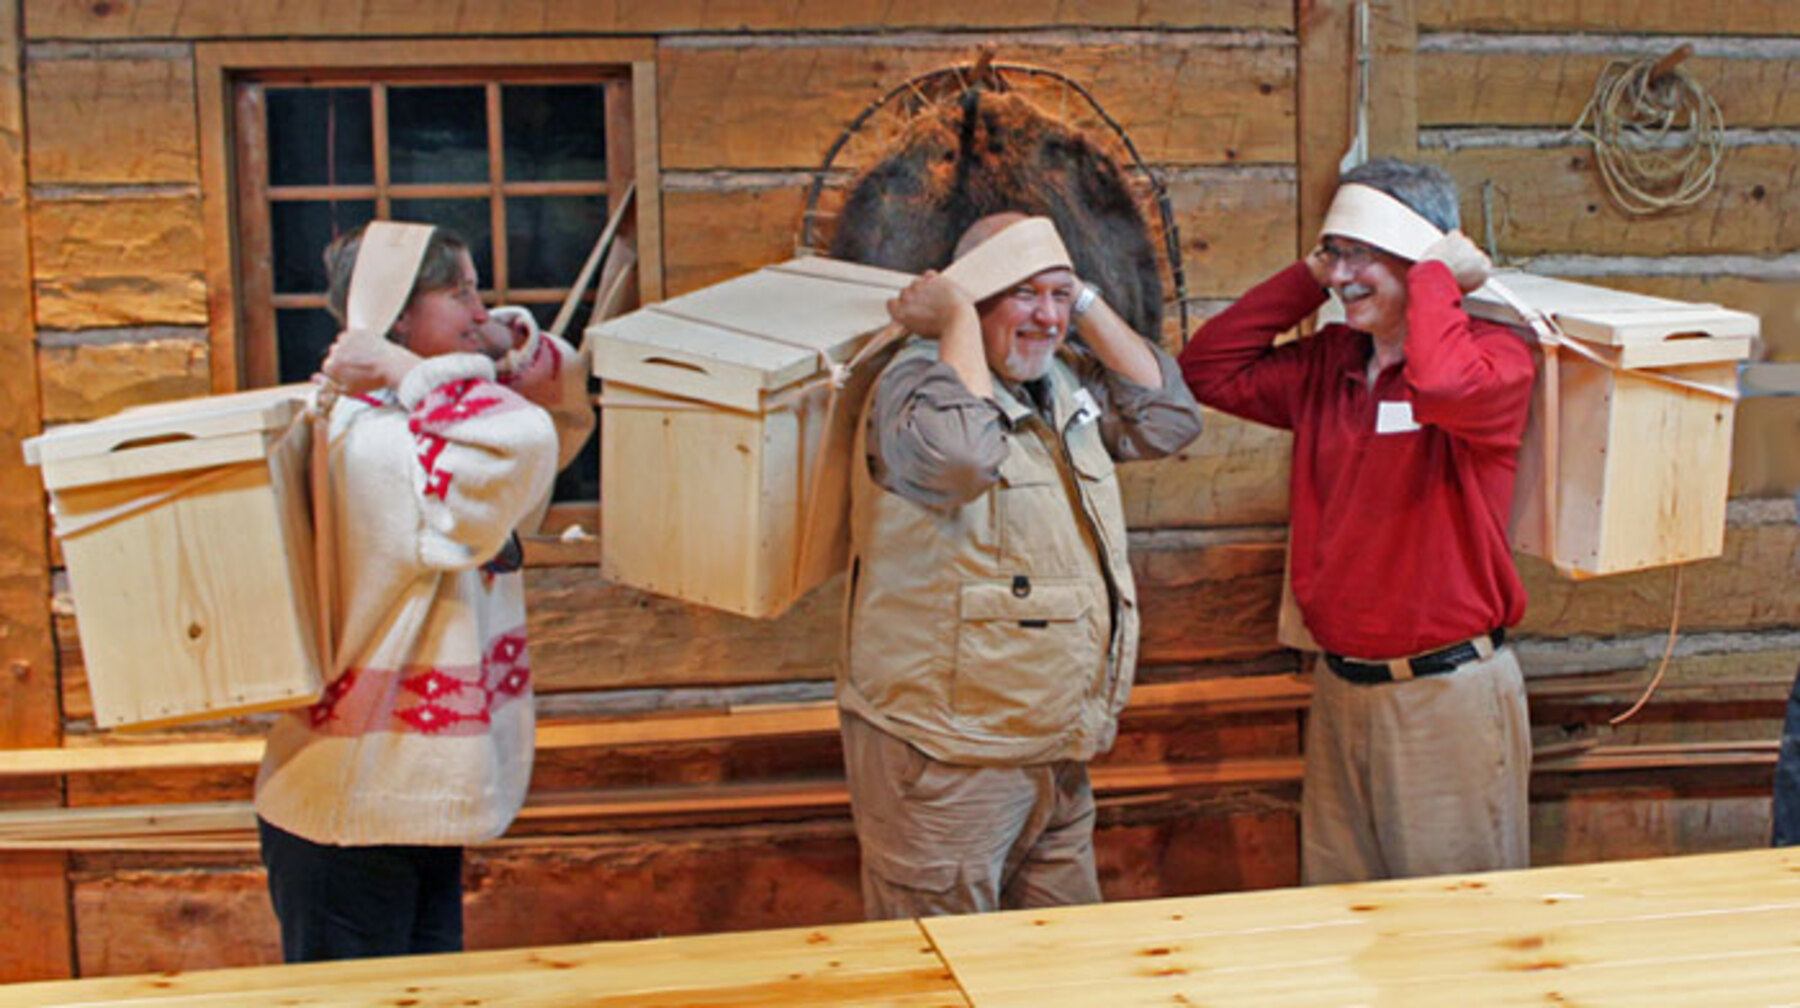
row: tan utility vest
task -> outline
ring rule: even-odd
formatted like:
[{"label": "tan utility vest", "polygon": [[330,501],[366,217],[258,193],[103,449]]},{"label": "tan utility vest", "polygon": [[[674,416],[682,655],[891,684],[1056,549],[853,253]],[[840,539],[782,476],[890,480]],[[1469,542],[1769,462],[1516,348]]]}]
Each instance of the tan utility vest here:
[{"label": "tan utility vest", "polygon": [[[1064,362],[1056,360],[1048,373],[1055,427],[997,383],[994,396],[1009,426],[999,481],[980,497],[948,513],[925,508],[876,485],[867,466],[866,422],[859,424],[852,476],[852,549],[847,608],[847,654],[838,696],[842,707],[945,762],[982,765],[1021,765],[1068,759],[1087,760],[1111,747],[1135,669],[1139,621],[1115,466],[1101,439],[1097,411]],[[936,342],[913,341],[894,360],[937,356]]]}]

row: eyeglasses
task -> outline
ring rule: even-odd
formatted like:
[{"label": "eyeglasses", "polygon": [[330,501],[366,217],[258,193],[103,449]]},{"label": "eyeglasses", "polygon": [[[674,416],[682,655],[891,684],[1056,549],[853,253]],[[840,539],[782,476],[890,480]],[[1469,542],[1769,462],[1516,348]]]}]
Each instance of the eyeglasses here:
[{"label": "eyeglasses", "polygon": [[1329,262],[1341,262],[1352,270],[1360,269],[1372,262],[1377,250],[1370,246],[1359,244],[1340,244],[1328,241],[1321,244],[1321,251]]}]

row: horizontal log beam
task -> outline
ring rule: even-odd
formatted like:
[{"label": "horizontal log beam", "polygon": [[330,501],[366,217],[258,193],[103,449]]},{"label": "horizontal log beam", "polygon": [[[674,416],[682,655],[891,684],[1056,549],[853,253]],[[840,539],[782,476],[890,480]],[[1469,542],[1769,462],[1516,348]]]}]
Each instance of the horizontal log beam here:
[{"label": "horizontal log beam", "polygon": [[1690,210],[1654,217],[1633,217],[1615,208],[1607,195],[1588,146],[1575,142],[1549,149],[1485,148],[1455,151],[1429,148],[1429,134],[1421,138],[1420,158],[1443,165],[1459,183],[1463,229],[1474,235],[1484,234],[1483,185],[1490,182],[1494,185],[1495,231],[1500,254],[1513,258],[1555,253],[1646,256],[1693,254],[1779,255],[1800,247],[1800,188],[1791,184],[1796,149],[1784,146],[1734,148],[1720,166],[1716,188]]},{"label": "horizontal log beam", "polygon": [[[665,42],[658,54],[663,168],[668,169],[815,168],[838,135],[865,107],[913,75],[971,60],[979,43],[997,43],[1000,61],[1052,67],[1081,83],[1126,130],[1145,159],[1158,164],[1290,163],[1294,160],[1293,113],[1294,52],[1290,36],[1158,32],[1117,36],[1086,34],[1059,39],[964,37],[922,39],[907,45],[884,36],[845,45],[843,40],[803,38],[772,45],[752,37],[726,45],[693,46],[678,39]],[[1016,89],[1059,118],[1110,137],[1106,124],[1074,93],[1021,79]],[[868,140],[891,141],[904,121],[881,114],[841,156],[837,165],[859,170],[875,148]]]},{"label": "horizontal log beam", "polygon": [[[1576,122],[1590,99],[1600,74],[1612,60],[1633,60],[1666,51],[1671,42],[1637,39],[1634,47],[1610,45],[1603,51],[1572,47],[1567,36],[1539,36],[1511,39],[1514,44],[1497,52],[1490,37],[1477,37],[1482,47],[1478,52],[1447,49],[1444,37],[1425,36],[1418,56],[1420,126],[1529,126],[1566,127]],[[1724,122],[1735,128],[1800,126],[1800,94],[1788,83],[1800,78],[1800,45],[1787,46],[1792,52],[1760,52],[1750,44],[1758,40],[1721,40],[1716,52],[1705,50],[1682,66],[1719,104]]]},{"label": "horizontal log beam", "polygon": [[147,59],[128,48],[121,58],[97,59],[84,52],[82,58],[32,59],[27,63],[29,167],[32,184],[98,184],[199,183],[199,160],[192,53],[185,49]]},{"label": "horizontal log beam", "polygon": [[[535,744],[540,751],[691,742],[712,742],[831,733],[838,727],[835,703],[820,703],[670,716],[650,716],[570,723],[540,723]],[[51,748],[0,750],[0,777],[104,773],[137,770],[249,767],[261,762],[263,743],[261,737],[197,742],[129,742],[110,734],[93,744]],[[1311,688],[1291,675],[1207,679],[1137,686],[1129,707],[1135,713],[1175,712],[1203,716],[1295,709],[1303,706]]]},{"label": "horizontal log beam", "polygon": [[792,31],[892,31],[898,29],[1023,29],[1044,26],[1179,28],[1235,27],[1281,29],[1292,26],[1289,5],[1254,0],[1090,0],[1073,6],[1061,0],[1019,0],[976,8],[958,0],[916,0],[900,7],[887,0],[758,0],[720,4],[711,0],[665,0],[655,3],[601,3],[548,0],[471,0],[443,7],[396,0],[331,0],[303,5],[212,3],[154,0],[98,4],[82,0],[26,0],[25,33],[29,40],[71,39],[238,38],[326,36],[515,35],[519,34]]},{"label": "horizontal log beam", "polygon": [[93,198],[46,198],[35,192],[31,210],[33,267],[38,325],[43,328],[72,330],[147,325],[203,325],[207,323],[202,230],[198,197],[188,194],[142,196],[93,194]]},{"label": "horizontal log beam", "polygon": [[1547,32],[1551,31],[1624,32],[1689,34],[1800,35],[1789,0],[1540,0],[1528,4],[1512,0],[1419,0],[1418,13],[1421,30],[1502,31]]},{"label": "horizontal log beam", "polygon": [[[808,177],[804,173],[758,174],[690,174],[668,177],[663,197],[667,287],[673,297],[796,255]],[[1290,168],[1270,166],[1233,169],[1186,170],[1166,172],[1171,205],[1182,240],[1182,253],[1190,298],[1232,298],[1293,260],[1296,251],[1287,237],[1295,228],[1294,177]],[[820,203],[828,210],[841,202],[841,193],[829,193]]]}]

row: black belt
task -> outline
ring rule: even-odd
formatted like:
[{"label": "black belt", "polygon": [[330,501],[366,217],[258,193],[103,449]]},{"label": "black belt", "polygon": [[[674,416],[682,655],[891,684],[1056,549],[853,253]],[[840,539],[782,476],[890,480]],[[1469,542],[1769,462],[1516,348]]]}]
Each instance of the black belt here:
[{"label": "black belt", "polygon": [[[1483,639],[1479,637],[1431,652],[1399,661],[1409,668],[1413,677],[1448,673],[1463,664],[1481,657],[1477,642]],[[1324,659],[1331,670],[1345,680],[1360,684],[1374,684],[1391,682],[1406,676],[1395,677],[1389,663],[1369,663],[1352,660],[1327,652]],[[1493,650],[1497,650],[1504,644],[1505,628],[1500,628],[1485,636],[1491,643]]]}]

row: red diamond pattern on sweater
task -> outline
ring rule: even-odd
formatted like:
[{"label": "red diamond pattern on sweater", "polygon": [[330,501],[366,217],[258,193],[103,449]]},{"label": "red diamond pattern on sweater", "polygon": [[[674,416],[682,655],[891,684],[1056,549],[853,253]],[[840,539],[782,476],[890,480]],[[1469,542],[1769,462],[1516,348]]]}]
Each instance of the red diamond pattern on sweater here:
[{"label": "red diamond pattern on sweater", "polygon": [[402,687],[428,701],[433,701],[443,696],[460,692],[472,684],[446,674],[434,667],[423,672],[406,678],[401,681]]},{"label": "red diamond pattern on sweater", "polygon": [[322,693],[321,698],[307,709],[309,721],[315,728],[337,718],[336,710],[338,705],[354,686],[357,677],[358,669],[351,668],[327,685]]},{"label": "red diamond pattern on sweater", "polygon": [[501,697],[516,697],[526,693],[530,684],[530,672],[524,633],[504,634],[495,639],[483,661],[484,681],[491,683],[490,694]]},{"label": "red diamond pattern on sweater", "polygon": [[472,390],[482,383],[482,379],[470,378],[445,383],[432,391],[418,406],[409,419],[409,429],[415,434],[437,431],[456,423],[482,414],[500,405],[503,399],[496,395],[471,395]]},{"label": "red diamond pattern on sweater", "polygon": [[487,721],[488,717],[485,708],[479,715],[465,715],[434,704],[427,703],[396,712],[396,717],[404,721],[420,732],[426,734],[435,734],[456,723],[472,719]]},{"label": "red diamond pattern on sweater", "polygon": [[434,735],[475,735],[485,733],[494,722],[494,712],[512,702],[530,702],[531,676],[524,632],[523,628],[491,639],[477,666],[410,666],[400,670],[351,668],[327,686],[320,701],[302,710],[314,730],[326,735],[349,736],[377,730]]}]

